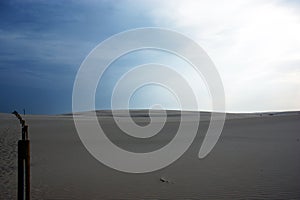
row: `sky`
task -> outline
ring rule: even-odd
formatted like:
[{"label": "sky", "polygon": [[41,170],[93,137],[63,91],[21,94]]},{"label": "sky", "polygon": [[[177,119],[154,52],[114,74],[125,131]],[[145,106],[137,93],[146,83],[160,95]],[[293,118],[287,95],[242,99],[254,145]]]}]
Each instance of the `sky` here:
[{"label": "sky", "polygon": [[[4,1],[0,1],[0,111],[8,113],[16,110],[21,112],[24,108],[28,114],[59,114],[72,112],[72,92],[76,74],[82,62],[92,49],[96,47],[99,43],[113,35],[133,28],[152,27],[166,28],[177,31],[186,35],[197,42],[207,53],[213,61],[218,70],[224,85],[226,100],[226,112],[248,112],[300,110],[300,3],[296,0],[245,0],[241,1],[227,0],[216,0],[206,1],[190,0],[184,1],[180,0],[140,1],[136,0],[110,1],[82,0],[76,1],[16,0]],[[110,109],[111,90],[118,78],[136,64],[151,62],[157,58],[156,62],[169,64],[183,68],[185,63],[169,55],[158,52],[145,51],[136,53],[120,60],[112,65],[106,73],[98,88],[96,98],[96,109]],[[131,108],[145,108],[158,103],[169,109],[177,109],[176,99],[166,90],[154,85],[150,85],[139,89],[134,95],[130,104]],[[209,95],[204,86],[200,84],[199,96],[201,103],[201,110],[211,110]]]}]

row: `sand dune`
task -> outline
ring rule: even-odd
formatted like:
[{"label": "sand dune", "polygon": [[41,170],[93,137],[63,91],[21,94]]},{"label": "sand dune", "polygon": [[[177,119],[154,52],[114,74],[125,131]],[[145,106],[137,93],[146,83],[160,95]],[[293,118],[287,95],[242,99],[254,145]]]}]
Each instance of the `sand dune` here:
[{"label": "sand dune", "polygon": [[[173,164],[161,170],[144,174],[129,174],[116,171],[105,166],[90,155],[82,144],[76,132],[71,114],[52,116],[25,115],[28,124],[31,143],[32,199],[39,199],[250,199],[300,199],[300,112],[236,114],[228,114],[224,129],[220,139],[211,153],[205,158],[200,160],[197,155],[210,119],[210,113],[202,112],[198,134],[194,142],[185,154]],[[1,146],[0,155],[0,199],[16,199],[16,148],[17,141],[20,136],[20,125],[12,114],[0,114],[0,142]],[[178,111],[168,111],[169,120],[159,137],[154,137],[149,141],[131,140],[123,136],[121,132],[113,121],[111,111],[97,111],[97,115],[103,128],[109,132],[111,140],[121,147],[135,152],[148,151],[162,147],[172,139],[172,135],[178,124],[180,116]],[[145,123],[149,122],[148,113],[144,110],[136,110],[131,112],[131,116],[138,123]],[[118,111],[117,117],[126,121],[128,117],[123,111]],[[153,111],[153,116],[158,118],[162,116],[162,111]],[[88,119],[91,113],[75,113]],[[182,114],[193,116],[194,112],[186,112]]]}]

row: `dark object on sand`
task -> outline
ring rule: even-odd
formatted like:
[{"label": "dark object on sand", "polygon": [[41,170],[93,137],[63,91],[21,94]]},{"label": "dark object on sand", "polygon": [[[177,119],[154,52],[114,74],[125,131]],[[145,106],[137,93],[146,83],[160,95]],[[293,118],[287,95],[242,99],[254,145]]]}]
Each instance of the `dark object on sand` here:
[{"label": "dark object on sand", "polygon": [[163,177],[161,177],[160,180],[161,182],[166,183],[170,183],[172,182]]},{"label": "dark object on sand", "polygon": [[30,198],[30,142],[28,136],[28,127],[25,123],[25,119],[24,121],[20,115],[19,115],[17,111],[15,111],[11,114],[14,114],[19,120],[22,127],[22,139],[18,141],[18,200],[29,200]]}]

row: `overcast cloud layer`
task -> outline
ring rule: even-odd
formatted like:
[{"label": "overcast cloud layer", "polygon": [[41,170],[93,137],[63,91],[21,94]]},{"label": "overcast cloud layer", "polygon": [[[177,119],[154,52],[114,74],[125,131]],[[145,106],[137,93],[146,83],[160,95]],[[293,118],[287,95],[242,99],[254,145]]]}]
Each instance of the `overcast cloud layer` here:
[{"label": "overcast cloud layer", "polygon": [[[30,113],[62,113],[71,111],[71,96],[74,79],[79,66],[87,54],[100,42],[112,35],[133,28],[154,26],[172,29],[183,33],[195,40],[204,48],[214,62],[219,71],[225,87],[227,111],[235,112],[250,111],[293,110],[300,110],[300,4],[293,0],[281,1],[266,0],[220,1],[168,1],[164,1],[6,1],[0,1],[0,87],[1,91],[0,106],[0,112],[10,112],[14,109],[26,108]],[[136,62],[130,57],[119,64],[112,66],[112,70],[107,74],[104,85],[98,95],[97,108],[104,109],[109,107],[110,91],[115,80]],[[137,99],[131,107],[141,107],[149,104],[142,95],[136,94]],[[140,63],[152,60],[143,55],[138,56]],[[209,103],[203,103],[202,110],[210,110]],[[157,60],[163,62],[170,60],[163,55]],[[168,95],[163,95],[160,101],[167,102]],[[203,102],[207,102],[207,93],[203,92]],[[170,108],[174,108],[174,102],[170,102]],[[149,91],[144,90],[149,97]],[[159,96],[159,91],[153,92]]]}]

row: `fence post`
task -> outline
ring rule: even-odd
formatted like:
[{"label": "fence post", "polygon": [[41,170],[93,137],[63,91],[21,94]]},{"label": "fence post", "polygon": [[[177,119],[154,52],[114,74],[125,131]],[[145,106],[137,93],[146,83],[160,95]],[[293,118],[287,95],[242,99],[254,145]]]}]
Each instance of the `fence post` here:
[{"label": "fence post", "polygon": [[22,139],[18,141],[18,200],[30,200],[30,143],[28,133],[28,126],[24,123],[26,122],[22,118],[18,113],[18,112],[15,111],[11,114],[13,114],[19,119],[20,123],[22,126]]},{"label": "fence post", "polygon": [[18,200],[23,200],[24,198],[24,142],[23,140],[19,140],[18,143]]}]

